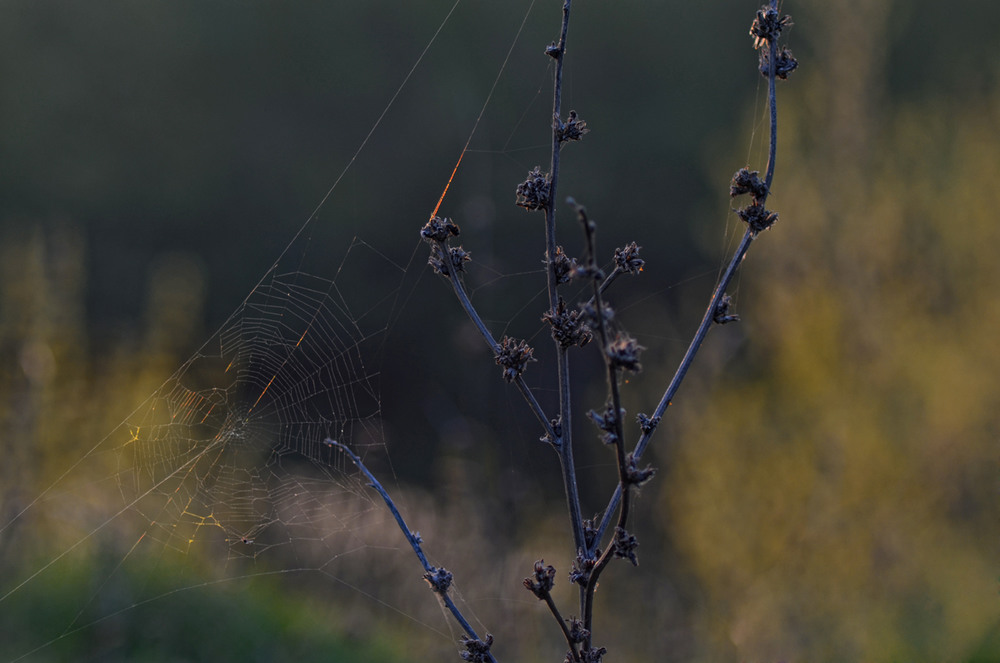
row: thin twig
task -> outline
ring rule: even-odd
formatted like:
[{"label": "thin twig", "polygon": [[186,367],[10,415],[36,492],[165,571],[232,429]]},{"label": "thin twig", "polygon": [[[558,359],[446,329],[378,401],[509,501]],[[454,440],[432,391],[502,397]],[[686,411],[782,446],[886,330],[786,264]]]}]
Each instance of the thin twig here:
[{"label": "thin twig", "polygon": [[[440,597],[446,607],[470,639],[480,641],[479,637],[448,594],[446,585],[437,584],[431,579],[438,578],[443,573],[449,575],[445,569],[435,567],[429,563],[422,549],[420,536],[409,529],[395,504],[388,493],[356,454],[347,445],[327,437],[325,444],[335,447],[344,452],[367,478],[370,486],[380,494],[396,521],[398,525],[426,572],[425,577],[431,585],[432,590]],[[492,653],[486,650],[485,654],[491,663],[497,663]]]},{"label": "thin twig", "polygon": [[[625,498],[620,501],[617,527],[624,530],[628,520],[630,509],[630,493],[626,488],[628,484],[626,462],[624,448],[624,433],[621,418],[622,409],[618,378],[620,369],[613,361],[609,352],[610,346],[600,282],[604,278],[597,265],[595,240],[596,226],[588,217],[584,207],[576,204],[570,198],[570,204],[576,208],[586,239],[587,262],[586,271],[591,275],[593,290],[592,299],[596,317],[598,335],[606,367],[610,407],[603,417],[611,416],[612,431],[604,431],[613,435],[618,469],[620,494]],[[592,570],[585,587],[583,613],[584,627],[588,633],[592,632],[593,608],[593,598],[600,575],[616,551],[614,545],[609,545]],[[591,638],[588,634],[583,647],[588,650],[591,645]]]},{"label": "thin twig", "polygon": [[[455,293],[467,315],[476,327],[482,337],[495,355],[500,351],[500,346],[487,327],[470,300],[456,269],[449,269],[446,275]],[[515,383],[528,405],[539,421],[548,437],[556,443],[558,439],[549,419],[534,394],[521,375],[517,375],[514,379]],[[438,242],[442,255],[449,256],[449,247],[446,241]]]},{"label": "thin twig", "polygon": [[574,661],[580,661],[579,653],[576,647],[576,643],[566,621],[562,616],[550,594],[546,593],[543,599],[546,603],[552,615],[553,615],[560,627],[568,644],[570,653]]},{"label": "thin twig", "polygon": [[[748,227],[727,268],[714,290],[703,318],[679,366],[651,418],[652,423],[641,435],[633,452],[633,458],[637,462],[646,449],[657,424],[672,401],[687,373],[709,330],[714,324],[719,305],[757,233],[752,227]],[[776,73],[777,48],[776,39],[769,39],[768,43],[769,55],[768,84],[768,99],[770,114],[769,152],[765,180],[765,189],[759,201],[762,209],[770,190],[775,167],[777,138]],[[609,527],[623,495],[622,486],[618,485],[605,510],[588,553],[593,554]],[[769,0],[772,10],[777,11],[777,0]]]}]

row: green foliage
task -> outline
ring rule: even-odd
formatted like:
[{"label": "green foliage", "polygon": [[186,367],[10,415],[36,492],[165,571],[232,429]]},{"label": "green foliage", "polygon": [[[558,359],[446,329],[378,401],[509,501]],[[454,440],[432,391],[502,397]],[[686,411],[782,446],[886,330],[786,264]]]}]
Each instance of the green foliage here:
[{"label": "green foliage", "polygon": [[[1000,505],[997,501],[997,436],[1000,431],[1000,346],[996,342],[1000,311],[995,291],[1000,271],[995,255],[1000,233],[995,217],[1000,204],[1000,131],[996,97],[938,110],[930,107],[894,111],[880,120],[887,130],[862,149],[839,157],[833,141],[804,150],[795,137],[780,149],[783,176],[775,194],[783,219],[748,262],[739,299],[747,329],[740,362],[687,406],[676,467],[664,497],[676,539],[705,595],[697,617],[712,659],[730,647],[753,660],[982,660],[1000,655],[995,635],[1000,609],[996,553]],[[813,127],[800,115],[792,121],[803,134]]]},{"label": "green foliage", "polygon": [[[165,663],[172,661],[251,662],[293,661],[297,663],[338,661],[356,663],[406,659],[401,648],[392,637],[358,639],[347,634],[346,614],[329,603],[318,603],[315,598],[302,595],[273,578],[231,583],[205,583],[202,577],[192,574],[190,565],[148,565],[114,576],[111,582],[102,586],[100,596],[94,597],[95,566],[80,566],[29,584],[19,601],[20,611],[4,613],[3,639],[0,643],[0,659],[7,660],[24,653],[43,636],[53,642],[23,660],[30,661],[90,660]],[[156,600],[138,603],[94,621],[90,613],[111,596],[126,597],[138,588],[161,595]]]}]

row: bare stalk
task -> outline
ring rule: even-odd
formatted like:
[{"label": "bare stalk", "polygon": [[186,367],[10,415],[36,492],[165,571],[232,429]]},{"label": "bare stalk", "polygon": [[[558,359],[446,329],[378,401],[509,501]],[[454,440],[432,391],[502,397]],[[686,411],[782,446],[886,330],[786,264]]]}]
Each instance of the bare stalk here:
[{"label": "bare stalk", "polygon": [[[614,359],[605,316],[605,308],[602,295],[602,281],[606,280],[596,261],[596,224],[588,218],[586,209],[570,199],[570,204],[575,206],[586,237],[586,271],[591,279],[593,290],[592,301],[599,341],[606,367],[609,399],[609,405],[604,414],[595,417],[605,434],[605,442],[609,435],[616,452],[619,480],[619,494],[623,496],[620,502],[617,527],[623,532],[628,520],[630,508],[630,493],[627,489],[629,481],[626,461],[619,378],[621,367]],[[593,615],[593,598],[600,575],[616,551],[615,545],[609,545],[592,570],[586,584],[583,599],[583,625],[588,634],[584,642],[584,650],[590,649]]]},{"label": "bare stalk", "polygon": [[[561,112],[562,76],[571,6],[571,0],[564,0],[559,43],[549,46],[546,52],[556,60],[553,88],[553,127],[548,199],[545,207],[546,257],[547,286],[550,312],[555,315],[559,303],[558,282],[554,267],[556,252],[555,224],[556,214],[555,202],[559,176],[561,137],[559,129]],[[586,548],[579,494],[576,477],[572,440],[571,393],[569,369],[568,349],[556,341],[557,370],[559,399],[559,428],[557,432],[558,448],[565,491],[575,546],[579,551]]]},{"label": "bare stalk", "polygon": [[[492,642],[492,638],[488,633],[485,640],[481,640],[471,625],[458,608],[447,592],[453,575],[445,569],[436,567],[430,564],[423,551],[419,534],[409,529],[391,497],[358,456],[347,446],[339,441],[328,438],[324,442],[327,446],[335,447],[347,455],[369,481],[369,485],[379,493],[395,519],[399,527],[425,570],[424,578],[439,597],[471,641],[486,647]],[[488,648],[484,651],[480,650],[485,659],[493,663],[498,663]]]},{"label": "bare stalk", "polygon": [[[496,356],[500,351],[500,346],[484,323],[468,296],[461,279],[457,273],[457,268],[449,269],[446,275],[455,293],[467,315],[476,327],[482,337]],[[549,419],[541,406],[521,375],[519,373],[513,380],[530,408],[545,431],[546,435],[556,443],[558,439]],[[437,241],[442,255],[450,255],[450,249],[446,241]]]}]

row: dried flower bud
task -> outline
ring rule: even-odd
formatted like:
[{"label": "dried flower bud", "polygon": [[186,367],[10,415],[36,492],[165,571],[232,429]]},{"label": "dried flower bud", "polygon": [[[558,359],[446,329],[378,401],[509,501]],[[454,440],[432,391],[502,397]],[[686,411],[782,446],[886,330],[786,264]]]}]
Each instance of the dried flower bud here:
[{"label": "dried flower bud", "polygon": [[612,444],[616,442],[618,438],[616,430],[619,421],[626,414],[623,408],[616,413],[612,405],[608,404],[602,413],[598,413],[593,410],[589,410],[587,415],[591,420],[602,432],[601,439],[606,444]]},{"label": "dried flower bud", "polygon": [[750,29],[750,34],[754,39],[754,48],[756,49],[767,43],[775,41],[780,35],[783,28],[792,26],[793,24],[790,16],[786,15],[779,18],[778,11],[766,5],[757,11],[756,16]]},{"label": "dried flower bud", "polygon": [[581,663],[602,663],[603,657],[607,652],[607,649],[603,647],[593,648],[593,647],[580,652],[580,659]]},{"label": "dried flower bud", "polygon": [[499,350],[495,356],[495,362],[503,368],[503,379],[509,383],[519,377],[526,369],[528,363],[534,361],[533,350],[524,340],[518,341],[505,335],[501,340]]},{"label": "dried flower bud", "polygon": [[540,167],[536,166],[528,175],[527,179],[516,188],[516,204],[530,211],[544,209],[549,205],[550,175],[541,173]]},{"label": "dried flower bud", "polygon": [[734,175],[731,181],[730,196],[734,198],[743,194],[750,193],[755,202],[766,198],[768,191],[766,184],[759,176],[759,171],[751,171],[745,167],[737,171]]},{"label": "dried flower bud", "polygon": [[525,587],[541,600],[550,592],[554,585],[556,570],[552,565],[544,566],[544,560],[537,560],[534,565],[534,570],[533,577],[525,578],[523,582]]},{"label": "dried flower bud", "polygon": [[464,263],[470,261],[472,256],[461,247],[448,247],[448,260],[445,260],[442,249],[443,244],[436,243],[431,245],[431,254],[428,260],[428,264],[433,268],[436,273],[446,276],[464,271]]},{"label": "dried flower bud", "polygon": [[590,631],[584,627],[583,621],[576,617],[572,617],[568,620],[569,624],[570,640],[577,643],[585,641],[590,635]]},{"label": "dried flower bud", "polygon": [[631,274],[641,272],[644,266],[645,262],[639,255],[640,247],[634,241],[624,247],[615,249],[614,259],[616,266],[620,271]]},{"label": "dried flower bud", "polygon": [[453,575],[444,568],[440,568],[432,567],[431,571],[424,574],[423,578],[428,582],[434,592],[443,595],[447,593],[452,582]]},{"label": "dried flower bud", "polygon": [[459,235],[459,227],[449,218],[443,218],[435,216],[426,223],[420,232],[421,236],[425,241],[432,242],[443,242],[447,240],[451,237]]},{"label": "dried flower bud", "polygon": [[557,284],[560,285],[570,282],[578,271],[579,267],[577,260],[574,258],[569,258],[565,253],[562,246],[556,246],[555,257],[552,263],[552,268],[555,275]]},{"label": "dried flower bud", "polygon": [[723,294],[716,306],[713,318],[714,322],[718,324],[726,324],[731,322],[740,321],[739,315],[729,313],[732,307],[732,298],[727,294]]},{"label": "dried flower bud", "polygon": [[[579,306],[583,318],[588,326],[595,328],[600,324],[600,320],[596,306],[593,299],[583,302]],[[615,316],[615,310],[608,304],[602,302],[602,307],[601,316],[606,323],[612,321]]]},{"label": "dried flower bud", "polygon": [[639,424],[643,434],[650,434],[658,425],[660,421],[660,417],[650,417],[642,412],[637,415],[637,423]]},{"label": "dried flower bud", "polygon": [[778,218],[778,214],[765,209],[763,205],[758,203],[736,210],[737,215],[747,224],[753,233],[758,234],[774,225]]},{"label": "dried flower bud", "polygon": [[[585,557],[582,551],[579,551],[575,561],[573,562],[569,576],[570,581],[585,587],[588,583],[591,575],[596,564],[596,558],[591,558]],[[598,558],[601,552],[599,550],[595,553]]]},{"label": "dried flower bud", "polygon": [[[787,80],[788,75],[797,68],[798,64],[792,53],[787,47],[783,47],[781,51],[776,55],[775,62],[775,76],[780,79]],[[770,61],[769,50],[760,50],[759,64],[759,68],[761,75],[768,78],[770,69]]]},{"label": "dried flower bud", "polygon": [[578,117],[576,111],[571,110],[565,123],[561,122],[557,116],[554,120],[554,128],[557,133],[558,141],[561,143],[567,141],[577,141],[581,140],[583,136],[590,131],[586,122]]},{"label": "dried flower bud", "polygon": [[633,338],[620,331],[606,349],[606,353],[612,366],[637,373],[641,370],[641,365],[639,362],[639,354],[643,347]]},{"label": "dried flower bud", "polygon": [[552,337],[564,348],[576,345],[583,347],[592,340],[592,332],[588,325],[581,319],[582,315],[578,310],[568,311],[565,300],[560,297],[555,311],[547,311],[542,315],[542,320],[550,325]]},{"label": "dried flower bud", "polygon": [[649,465],[642,469],[637,469],[636,460],[633,453],[629,453],[626,458],[626,479],[629,484],[639,487],[649,481],[656,474],[656,468]]},{"label": "dried flower bud", "polygon": [[461,652],[461,658],[472,663],[484,663],[489,660],[489,651],[494,640],[492,634],[486,634],[485,641],[462,636],[461,641],[462,645],[466,647],[466,651]]},{"label": "dried flower bud", "polygon": [[613,544],[612,555],[616,558],[627,559],[632,562],[633,566],[638,566],[637,556],[636,558],[635,550],[638,545],[636,537],[630,534],[624,529],[620,527],[615,527],[615,536]]}]

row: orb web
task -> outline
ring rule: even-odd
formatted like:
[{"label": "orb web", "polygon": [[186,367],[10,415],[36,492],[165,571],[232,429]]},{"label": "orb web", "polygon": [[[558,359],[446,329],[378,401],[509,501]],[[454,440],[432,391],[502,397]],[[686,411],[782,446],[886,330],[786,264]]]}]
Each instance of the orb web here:
[{"label": "orb web", "polygon": [[346,442],[361,455],[383,446],[376,376],[365,369],[362,348],[376,337],[362,333],[332,281],[299,272],[273,275],[257,287],[207,345],[187,362],[125,423],[115,476],[125,504],[147,520],[147,536],[182,553],[205,541],[227,544],[234,555],[255,556],[268,549],[304,538],[329,539],[349,528],[358,508],[370,508],[370,500],[340,453],[324,442],[330,437]]}]

